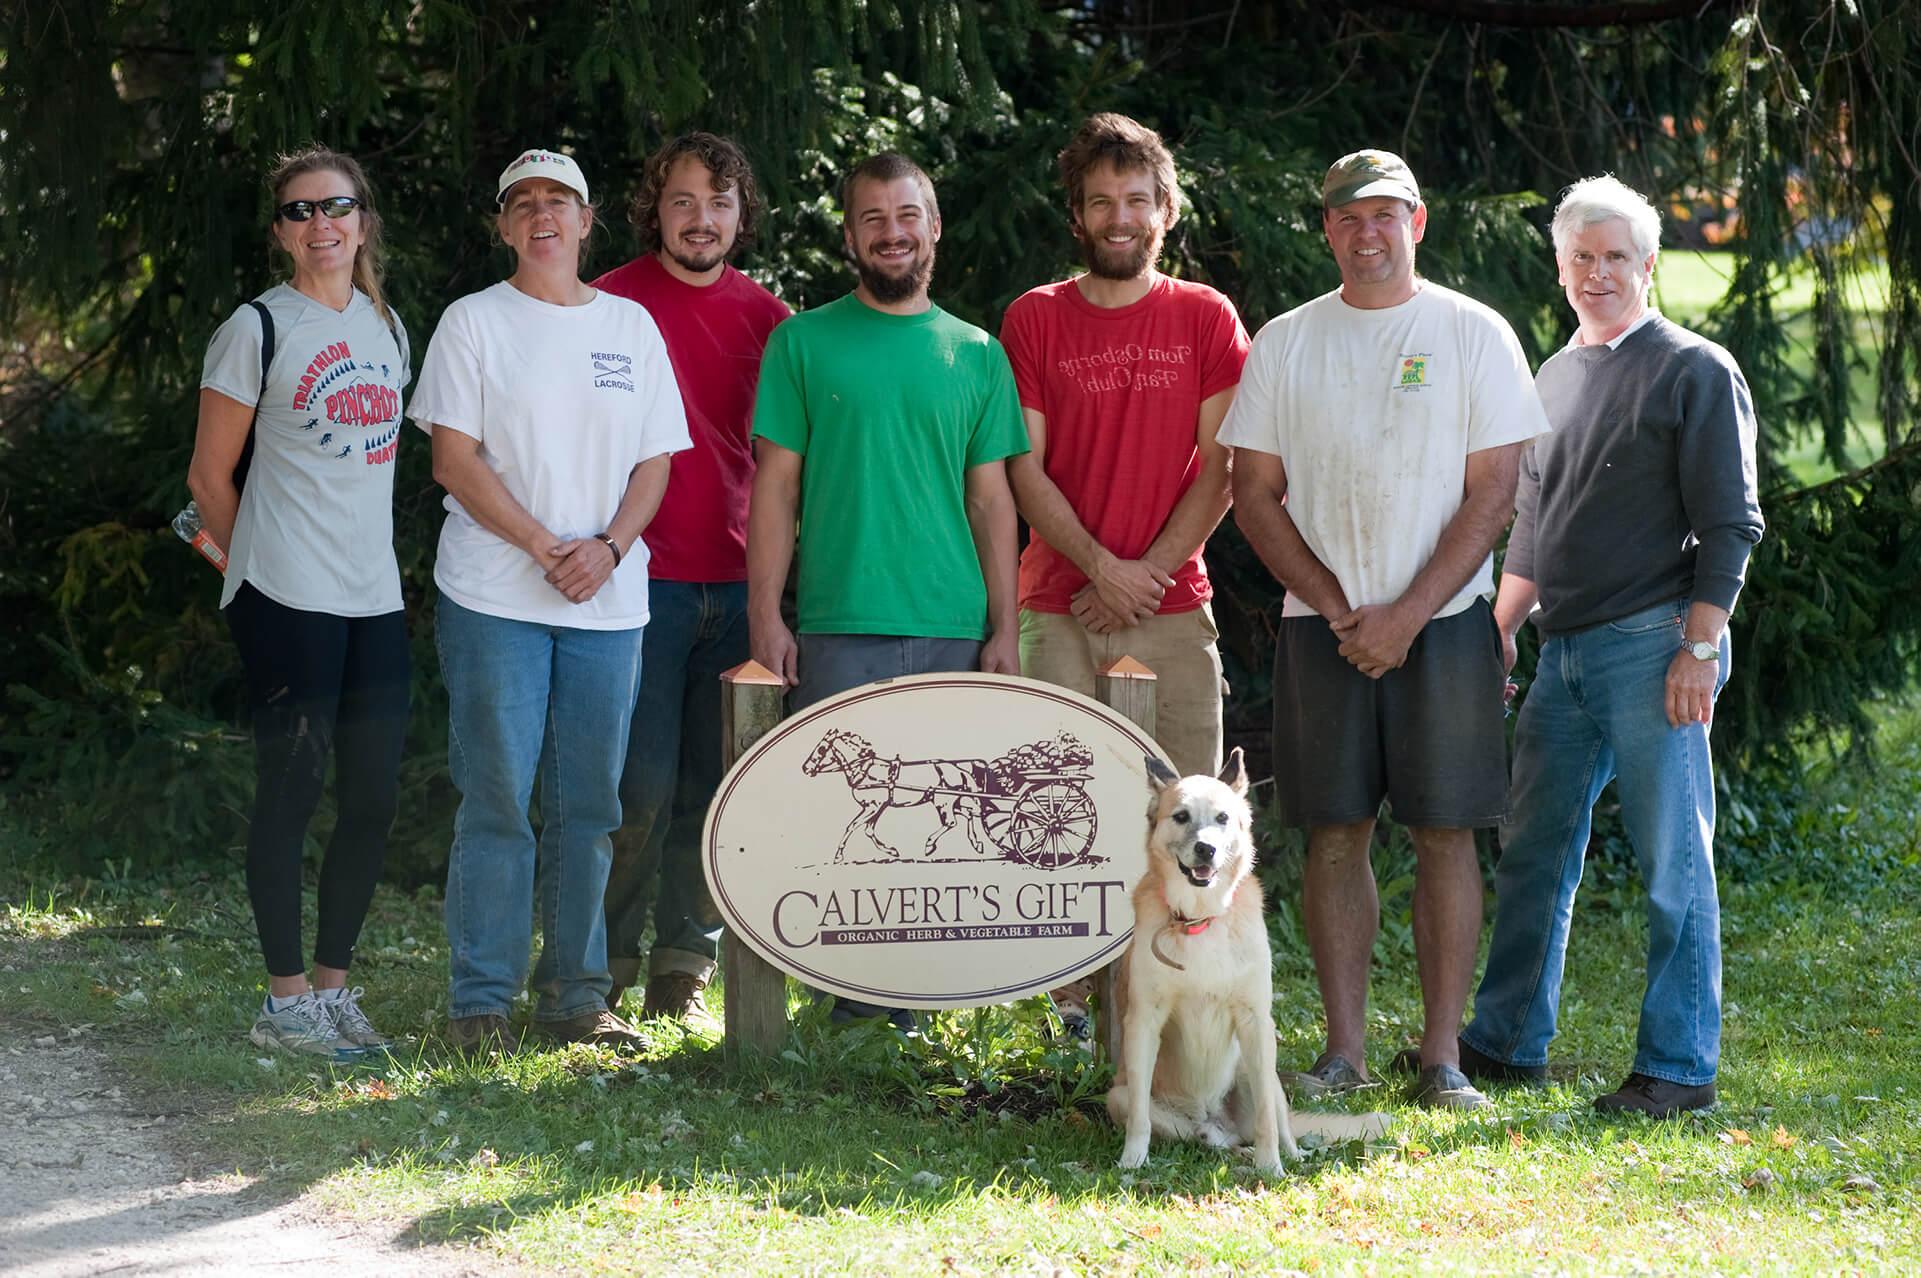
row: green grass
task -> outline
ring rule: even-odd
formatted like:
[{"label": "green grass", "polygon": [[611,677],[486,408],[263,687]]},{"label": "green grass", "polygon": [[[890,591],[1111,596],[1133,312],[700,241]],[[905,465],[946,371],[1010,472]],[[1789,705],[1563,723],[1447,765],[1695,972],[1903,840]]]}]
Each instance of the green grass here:
[{"label": "green grass", "polygon": [[[1883,430],[1874,406],[1879,333],[1889,294],[1889,275],[1885,262],[1848,281],[1848,299],[1854,312],[1855,347],[1867,357],[1850,374],[1851,419],[1846,460],[1850,469],[1866,465],[1883,453]],[[1731,253],[1666,249],[1658,259],[1652,300],[1667,316],[1684,325],[1698,328],[1727,291],[1732,271]],[[1804,268],[1785,274],[1773,304],[1790,341],[1789,367],[1803,376],[1812,365],[1814,271]],[[1818,439],[1803,439],[1781,460],[1802,484],[1818,483],[1838,473],[1832,461],[1823,455]]]},{"label": "green grass", "polygon": [[[1800,814],[1809,871],[1724,888],[1727,1020],[1719,1110],[1669,1125],[1595,1116],[1587,1101],[1619,1080],[1631,1051],[1644,927],[1632,882],[1599,865],[1576,916],[1553,1089],[1499,1092],[1489,1117],[1425,1114],[1382,1086],[1361,1099],[1395,1118],[1386,1141],[1314,1152],[1274,1181],[1207,1150],[1157,1145],[1142,1172],[1116,1171],[1120,1139],[1090,1103],[1103,1080],[1046,1043],[1037,1004],[941,1016],[924,1043],[904,1044],[889,1031],[830,1032],[803,1008],[783,1059],[734,1070],[709,1043],[657,1026],[639,1058],[579,1047],[465,1063],[440,1044],[445,955],[433,896],[380,893],[356,973],[382,1026],[418,1035],[392,1064],[350,1071],[309,1070],[244,1043],[262,982],[237,878],[57,880],[16,861],[0,875],[0,1037],[12,1044],[82,1026],[144,1093],[194,1115],[172,1129],[212,1163],[388,1225],[405,1238],[470,1241],[510,1262],[591,1272],[843,1273],[1112,1272],[1914,1271],[1921,1263],[1921,1001],[1921,888],[1921,714],[1891,720],[1879,773],[1833,769]],[[1378,1069],[1420,1020],[1399,890],[1377,959],[1371,1059]],[[1288,947],[1277,957],[1277,1019],[1284,1061],[1304,1063],[1317,1047],[1320,1017],[1306,958]]]}]

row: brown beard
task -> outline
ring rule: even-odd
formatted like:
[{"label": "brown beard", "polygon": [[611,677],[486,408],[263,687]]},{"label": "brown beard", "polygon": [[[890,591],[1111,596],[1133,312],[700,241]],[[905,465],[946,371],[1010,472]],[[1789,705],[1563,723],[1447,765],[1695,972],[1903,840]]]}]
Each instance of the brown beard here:
[{"label": "brown beard", "polygon": [[913,259],[909,270],[900,275],[888,274],[869,266],[866,260],[856,255],[854,265],[860,282],[874,299],[885,304],[897,303],[908,299],[925,290],[931,280],[935,257],[935,247],[929,243],[924,257]]},{"label": "brown beard", "polygon": [[1083,263],[1091,274],[1103,279],[1122,281],[1137,279],[1156,264],[1159,258],[1164,238],[1164,230],[1136,241],[1133,247],[1118,254],[1105,248],[1083,227],[1076,227]]}]

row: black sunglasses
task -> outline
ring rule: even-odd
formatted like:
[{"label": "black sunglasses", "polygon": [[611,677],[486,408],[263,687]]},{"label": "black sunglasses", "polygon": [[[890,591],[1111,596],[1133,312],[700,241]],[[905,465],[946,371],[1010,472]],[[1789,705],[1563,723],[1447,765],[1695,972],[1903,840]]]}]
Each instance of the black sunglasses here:
[{"label": "black sunglasses", "polygon": [[357,198],[349,196],[337,196],[316,201],[298,200],[281,205],[276,211],[276,216],[294,222],[304,222],[310,220],[316,210],[323,212],[329,219],[340,219],[361,205]]}]

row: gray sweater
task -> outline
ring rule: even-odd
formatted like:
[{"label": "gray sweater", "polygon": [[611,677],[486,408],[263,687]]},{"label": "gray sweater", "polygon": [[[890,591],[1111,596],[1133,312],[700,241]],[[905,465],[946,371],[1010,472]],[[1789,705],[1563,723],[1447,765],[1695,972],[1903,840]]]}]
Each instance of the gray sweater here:
[{"label": "gray sweater", "polygon": [[1747,558],[1764,530],[1757,495],[1756,420],[1747,383],[1727,350],[1657,315],[1610,350],[1606,345],[1569,347],[1547,360],[1535,384],[1554,431],[1531,442],[1522,463],[1515,522],[1502,570],[1535,582],[1542,602],[1537,624],[1547,633],[1578,631],[1684,595],[1731,611],[1743,581]]}]

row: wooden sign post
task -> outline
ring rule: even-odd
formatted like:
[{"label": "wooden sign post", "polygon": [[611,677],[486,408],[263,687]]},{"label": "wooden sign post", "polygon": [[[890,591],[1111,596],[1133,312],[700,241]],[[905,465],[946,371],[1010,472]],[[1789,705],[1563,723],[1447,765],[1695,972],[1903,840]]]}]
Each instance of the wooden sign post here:
[{"label": "wooden sign post", "polygon": [[[737,1060],[745,1050],[769,1055],[779,1050],[787,1028],[786,975],[759,955],[729,928],[724,935],[724,1052]],[[784,685],[779,676],[751,660],[722,674],[723,769],[731,768],[741,756],[784,717]]]}]

